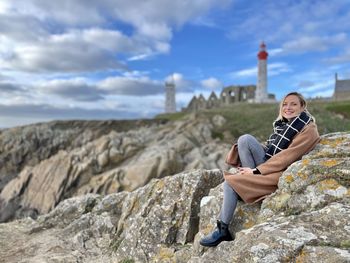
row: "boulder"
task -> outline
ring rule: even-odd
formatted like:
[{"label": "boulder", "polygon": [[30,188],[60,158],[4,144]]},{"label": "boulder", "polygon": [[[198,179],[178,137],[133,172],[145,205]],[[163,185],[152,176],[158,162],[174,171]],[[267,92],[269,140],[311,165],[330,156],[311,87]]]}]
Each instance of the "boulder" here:
[{"label": "boulder", "polygon": [[282,175],[279,182],[279,189],[261,203],[251,205],[239,203],[230,228],[235,235],[235,241],[223,242],[213,248],[201,248],[198,243],[199,238],[212,230],[222,202],[222,170],[191,170],[158,179],[151,179],[146,185],[131,192],[124,191],[107,195],[89,194],[66,199],[47,214],[39,216],[36,220],[28,218],[7,223],[0,224],[0,259],[5,262],[317,262],[350,262],[350,228],[349,177],[348,168],[349,161],[348,150],[338,154],[331,147],[342,149],[350,146],[350,133],[334,133],[322,137],[320,144],[311,152],[290,166]]},{"label": "boulder", "polygon": [[[160,178],[178,173],[185,170],[198,169],[214,169],[223,165],[223,155],[227,150],[223,144],[212,138],[211,131],[214,126],[207,120],[199,120],[190,115],[187,119],[163,125],[156,125],[123,132],[112,131],[99,137],[87,131],[77,147],[48,154],[50,157],[30,166],[25,166],[18,175],[6,184],[0,194],[0,222],[28,216],[35,218],[38,214],[48,213],[61,201],[70,197],[89,193],[108,194],[125,190],[131,191],[143,186],[154,178]],[[63,138],[71,136],[68,132]]]},{"label": "boulder", "polygon": [[[350,208],[349,204],[339,202],[330,204],[320,210],[293,215],[285,217],[275,217],[266,222],[256,225],[249,229],[237,233],[236,238],[233,242],[223,242],[216,248],[210,249],[206,252],[198,259],[191,260],[188,262],[217,262],[218,258],[222,262],[316,262],[311,259],[318,258],[317,262],[349,262],[350,258],[347,241],[349,241],[350,231],[349,225],[350,215]],[[320,256],[328,251],[332,251],[332,254],[328,254],[326,258]]]},{"label": "boulder", "polygon": [[0,258],[6,262],[18,262],[22,259],[26,262],[51,262],[55,261],[62,262],[113,262],[131,259],[137,262],[160,261],[183,248],[192,241],[198,229],[200,202],[203,197],[208,194],[209,190],[222,182],[223,178],[220,170],[196,170],[160,179],[154,179],[145,186],[130,193],[124,192],[103,196],[90,194],[65,200],[49,213],[40,217],[35,221],[29,218],[5,224],[0,224]]},{"label": "boulder", "polygon": [[[301,160],[294,163],[284,172],[279,181],[278,190],[269,196],[260,204],[247,205],[239,202],[230,228],[232,233],[236,233],[236,238],[234,242],[223,242],[216,248],[202,248],[195,242],[190,262],[215,262],[219,257],[221,262],[313,262],[317,258],[317,262],[350,262],[349,246],[350,242],[349,206],[350,194],[350,133],[333,133],[323,136],[319,144],[313,151],[306,155]],[[210,201],[201,207],[200,230],[196,237],[197,241],[206,234],[212,231],[215,226],[214,222],[219,212],[222,196],[220,190],[214,189],[206,199]],[[245,206],[250,207],[249,210],[244,210]],[[209,209],[213,207],[214,213]]]}]

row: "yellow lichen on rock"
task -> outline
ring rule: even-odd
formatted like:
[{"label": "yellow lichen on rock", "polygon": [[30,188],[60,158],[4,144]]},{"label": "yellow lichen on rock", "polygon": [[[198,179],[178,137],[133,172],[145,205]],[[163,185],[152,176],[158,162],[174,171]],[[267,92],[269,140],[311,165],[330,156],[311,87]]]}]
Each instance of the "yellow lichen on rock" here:
[{"label": "yellow lichen on rock", "polygon": [[296,261],[294,262],[298,263],[302,263],[306,262],[305,259],[306,254],[304,250],[303,249],[297,257],[296,256]]},{"label": "yellow lichen on rock", "polygon": [[245,215],[245,212],[239,207],[237,210],[236,215],[241,217]]},{"label": "yellow lichen on rock", "polygon": [[302,172],[298,172],[297,175],[299,177],[304,180],[306,180],[308,177],[308,175]]},{"label": "yellow lichen on rock", "polygon": [[281,194],[275,197],[274,208],[278,210],[285,206],[286,202],[287,203],[291,196],[289,193],[281,193]]},{"label": "yellow lichen on rock", "polygon": [[327,139],[322,139],[320,142],[320,144],[324,145],[328,145],[332,147],[336,147],[340,144],[347,140],[348,139],[344,137],[340,137],[333,140]]},{"label": "yellow lichen on rock", "polygon": [[304,166],[308,166],[310,162],[310,159],[305,159],[303,160],[302,161],[302,165]]},{"label": "yellow lichen on rock", "polygon": [[326,160],[322,162],[321,163],[322,166],[331,167],[335,166],[335,165],[339,164],[339,161],[334,159],[328,159],[330,160]]},{"label": "yellow lichen on rock", "polygon": [[166,247],[161,247],[159,251],[158,255],[155,256],[154,261],[157,262],[165,262],[163,261],[170,262],[175,262],[174,255],[174,249]]},{"label": "yellow lichen on rock", "polygon": [[287,174],[289,175],[285,176],[285,181],[288,183],[292,183],[294,180],[294,178],[292,174]]},{"label": "yellow lichen on rock", "polygon": [[156,191],[163,190],[165,185],[164,181],[163,180],[159,180],[156,185],[155,188]]},{"label": "yellow lichen on rock", "polygon": [[201,232],[205,235],[207,235],[213,231],[213,226],[211,225],[207,225],[206,227],[202,228],[202,231]]},{"label": "yellow lichen on rock", "polygon": [[255,224],[256,226],[256,222],[251,220],[249,220],[243,224],[243,228],[246,229],[253,227]]},{"label": "yellow lichen on rock", "polygon": [[319,190],[323,191],[326,190],[335,190],[340,187],[342,186],[334,179],[327,179],[320,182],[318,186]]}]

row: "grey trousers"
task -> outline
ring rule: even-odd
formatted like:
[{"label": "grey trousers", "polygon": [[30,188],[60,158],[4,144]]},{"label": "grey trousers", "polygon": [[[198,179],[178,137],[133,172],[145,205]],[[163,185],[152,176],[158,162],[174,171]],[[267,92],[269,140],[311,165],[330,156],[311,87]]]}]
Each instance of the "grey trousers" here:
[{"label": "grey trousers", "polygon": [[[264,159],[265,155],[265,151],[263,147],[257,139],[251,135],[247,134],[240,136],[237,142],[238,144],[238,151],[242,167],[254,168],[265,161]],[[228,225],[231,221],[238,201],[238,196],[234,189],[225,181],[223,185],[223,192],[224,194],[223,203],[220,214],[220,220]]]}]

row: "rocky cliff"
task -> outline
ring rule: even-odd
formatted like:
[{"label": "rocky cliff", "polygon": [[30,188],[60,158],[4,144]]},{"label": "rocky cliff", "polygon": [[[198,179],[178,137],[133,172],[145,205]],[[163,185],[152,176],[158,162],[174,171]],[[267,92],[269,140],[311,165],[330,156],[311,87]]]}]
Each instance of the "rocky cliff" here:
[{"label": "rocky cliff", "polygon": [[211,231],[218,214],[222,198],[222,172],[218,169],[195,169],[162,178],[150,179],[146,185],[131,192],[124,191],[107,195],[91,194],[82,195],[65,200],[47,214],[40,216],[35,220],[28,218],[7,223],[0,224],[0,262],[200,262],[350,262],[350,189],[350,133],[336,133],[323,136],[319,145],[301,160],[291,165],[283,174],[279,182],[279,189],[261,203],[250,205],[240,203],[236,210],[233,222],[230,227],[236,237],[234,241],[221,243],[218,247],[209,249],[199,246],[198,241],[201,237]]},{"label": "rocky cliff", "polygon": [[165,123],[161,121],[124,121],[86,122],[80,121],[46,123],[15,128],[2,131],[0,137],[0,222],[6,221],[27,216],[35,217],[40,214],[49,212],[61,201],[67,198],[91,193],[106,194],[123,191],[131,191],[146,184],[153,178],[160,178],[193,168],[200,168],[211,169],[223,166],[223,153],[227,152],[227,146],[212,138],[212,128],[223,124],[224,120],[221,116],[214,116],[212,120],[200,119],[194,114],[181,121]]}]

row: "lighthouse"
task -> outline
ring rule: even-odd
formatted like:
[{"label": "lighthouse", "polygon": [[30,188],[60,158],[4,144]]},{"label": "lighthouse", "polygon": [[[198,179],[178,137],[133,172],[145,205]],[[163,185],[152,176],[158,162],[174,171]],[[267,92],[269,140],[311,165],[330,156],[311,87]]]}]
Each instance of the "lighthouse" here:
[{"label": "lighthouse", "polygon": [[165,84],[165,93],[166,97],[165,102],[165,112],[168,113],[172,113],[176,112],[176,108],[175,93],[175,83],[173,75],[172,76],[171,81],[166,81]]},{"label": "lighthouse", "polygon": [[266,51],[266,46],[264,42],[261,42],[259,52],[257,56],[258,56],[258,70],[257,83],[257,87],[255,97],[255,102],[260,103],[268,102],[267,83],[267,60],[268,54]]}]

